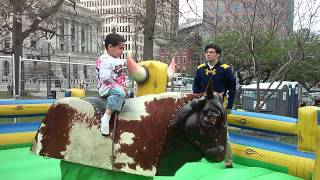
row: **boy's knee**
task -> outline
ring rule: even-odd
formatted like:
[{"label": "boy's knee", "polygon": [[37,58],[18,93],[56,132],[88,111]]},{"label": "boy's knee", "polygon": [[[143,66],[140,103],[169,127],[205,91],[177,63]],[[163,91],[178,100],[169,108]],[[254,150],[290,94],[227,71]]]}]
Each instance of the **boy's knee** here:
[{"label": "boy's knee", "polygon": [[119,95],[122,97],[126,97],[126,93],[123,89],[119,89]]}]

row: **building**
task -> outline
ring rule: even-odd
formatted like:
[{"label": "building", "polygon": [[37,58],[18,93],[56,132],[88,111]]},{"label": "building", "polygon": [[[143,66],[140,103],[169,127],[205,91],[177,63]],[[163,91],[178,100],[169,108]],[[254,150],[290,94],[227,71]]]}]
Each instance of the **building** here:
[{"label": "building", "polygon": [[[101,51],[103,44],[103,38],[100,34],[101,18],[95,13],[81,5],[79,0],[77,0],[75,6],[68,1],[65,1],[58,12],[45,21],[49,24],[52,23],[52,27],[56,27],[56,32],[47,41],[41,32],[36,32],[32,34],[24,40],[23,55],[23,59],[32,59],[58,61],[69,61],[73,63],[94,64],[97,57],[102,53]],[[95,74],[90,72],[95,70],[94,66],[91,71],[89,66],[83,65],[71,65],[71,67],[64,64],[48,63],[24,61],[22,72],[23,73],[22,82],[27,83],[26,87],[34,88],[36,84],[43,84],[47,83],[48,75],[49,74],[52,81],[52,87],[68,88],[68,84],[70,81],[74,84],[80,82],[81,80],[92,81],[96,79]],[[11,60],[0,60],[0,71],[2,71],[2,79],[12,79],[12,73],[7,72],[11,71],[12,64]],[[10,32],[10,36],[6,37],[4,47],[7,49],[12,46],[12,37]],[[29,23],[26,19],[23,23]]]},{"label": "building", "polygon": [[172,42],[171,46],[161,46],[160,55],[160,59],[165,62],[169,57],[171,52],[177,52],[176,56],[174,57],[176,62],[176,73],[182,73],[190,75],[194,75],[196,71],[197,66],[202,63],[203,55],[203,51],[201,45],[201,34],[203,26],[200,20],[193,19],[189,19],[186,23],[180,25],[177,32],[177,36],[174,42]]},{"label": "building", "polygon": [[[103,24],[101,27],[101,35],[105,36],[110,33],[115,32],[123,36],[126,40],[125,47],[125,51],[121,58],[126,58],[126,51],[132,51],[137,60],[142,60],[143,56],[143,43],[144,39],[143,32],[143,24],[145,13],[145,0],[80,0],[81,4],[91,10],[99,14],[103,19]],[[160,41],[166,41],[169,33],[175,31],[177,27],[178,23],[178,14],[176,10],[178,7],[178,0],[172,1],[156,1],[156,6],[162,8],[156,8],[158,15],[156,19],[155,37],[154,46],[154,57],[155,59],[159,58],[159,48],[157,44],[157,39],[160,39]]]},{"label": "building", "polygon": [[245,25],[250,24],[249,20],[253,17],[253,12],[256,12],[255,16],[256,18],[255,24],[265,30],[269,26],[274,22],[272,18],[276,19],[276,32],[281,35],[287,35],[293,32],[294,5],[294,0],[281,0],[261,1],[257,1],[256,11],[254,11],[255,5],[255,1],[253,0],[244,1],[238,0],[203,0],[203,17],[205,24],[207,28],[206,37],[211,36],[220,33],[238,26],[244,27]]},{"label": "building", "polygon": [[[103,38],[100,34],[100,28],[102,19],[95,13],[82,6],[79,2],[75,4],[75,10],[70,2],[65,2],[59,11],[55,14],[54,18],[56,21],[57,30],[55,35],[49,40],[45,40],[35,41],[37,34],[30,37],[31,47],[32,48],[24,50],[25,57],[32,59],[48,59],[49,56],[51,60],[60,61],[68,61],[86,64],[95,64],[95,60],[102,53],[103,43]],[[52,64],[49,71],[53,71],[52,79],[57,79],[66,83],[68,82],[67,78],[71,78],[73,82],[80,82],[81,80],[92,81],[96,79],[95,74],[87,72],[89,67],[81,65],[71,65],[70,70],[71,72],[64,66],[60,64]],[[26,68],[33,71],[28,72],[26,69],[25,77],[27,78],[30,73],[30,79],[35,76],[39,78],[39,72],[36,76],[33,69],[40,69],[33,66],[41,66],[41,64],[30,63],[26,64]],[[91,67],[93,71],[95,68]]]}]

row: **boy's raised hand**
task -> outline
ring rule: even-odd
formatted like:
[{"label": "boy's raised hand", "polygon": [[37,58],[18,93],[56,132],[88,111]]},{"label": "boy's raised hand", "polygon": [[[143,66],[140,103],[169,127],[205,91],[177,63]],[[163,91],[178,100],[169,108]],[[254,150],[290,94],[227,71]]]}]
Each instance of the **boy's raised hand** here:
[{"label": "boy's raised hand", "polygon": [[132,58],[132,51],[128,50],[127,53],[127,62],[128,60],[128,59]]}]

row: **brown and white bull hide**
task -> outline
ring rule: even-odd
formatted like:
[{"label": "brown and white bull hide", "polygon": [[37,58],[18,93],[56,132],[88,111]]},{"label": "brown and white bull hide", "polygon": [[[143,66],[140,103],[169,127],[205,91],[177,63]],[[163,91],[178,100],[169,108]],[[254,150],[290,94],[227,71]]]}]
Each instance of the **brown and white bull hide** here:
[{"label": "brown and white bull hide", "polygon": [[[178,110],[187,103],[201,95],[193,94],[175,93],[165,93],[154,95],[148,95],[130,99],[127,99],[123,109],[119,115],[116,125],[116,132],[113,132],[113,120],[110,124],[110,136],[106,137],[102,136],[100,132],[100,122],[101,114],[98,114],[91,103],[75,97],[61,99],[52,105],[40,126],[32,146],[31,151],[36,154],[43,156],[60,159],[71,162],[112,170],[147,176],[155,176],[157,169],[157,165],[159,162],[160,154],[163,148],[170,123]],[[113,135],[115,140],[114,145],[114,160],[112,150],[112,141]]]}]

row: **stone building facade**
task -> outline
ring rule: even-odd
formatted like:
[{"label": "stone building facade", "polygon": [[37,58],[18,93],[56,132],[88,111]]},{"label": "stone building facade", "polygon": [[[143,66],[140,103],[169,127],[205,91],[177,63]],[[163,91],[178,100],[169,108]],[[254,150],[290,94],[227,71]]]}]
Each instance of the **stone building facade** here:
[{"label": "stone building facade", "polygon": [[[56,25],[56,33],[48,41],[44,38],[40,38],[41,34],[39,31],[24,40],[23,55],[23,59],[35,59],[47,61],[48,60],[52,61],[78,63],[69,65],[67,64],[52,63],[44,62],[34,62],[24,61],[22,70],[23,74],[21,80],[25,85],[26,89],[37,89],[39,90],[47,88],[48,78],[49,74],[52,89],[67,89],[71,83],[71,87],[79,87],[81,82],[91,82],[95,88],[96,86],[95,79],[96,79],[94,66],[96,58],[103,53],[103,38],[101,35],[101,27],[102,19],[95,13],[81,5],[78,0],[75,7],[70,2],[65,2],[61,8],[50,20],[55,27]],[[8,58],[0,58],[0,79],[12,81],[12,61]],[[12,42],[9,42],[5,45],[11,47]]]},{"label": "stone building facade", "polygon": [[[101,35],[105,36],[110,33],[115,32],[123,36],[126,40],[125,47],[125,51],[121,58],[126,58],[127,51],[132,51],[134,55],[138,61],[142,60],[143,56],[144,37],[143,32],[143,18],[145,15],[146,0],[80,0],[81,4],[86,7],[100,15],[103,19],[103,23],[101,27]],[[169,36],[169,32],[173,32],[177,29],[178,25],[178,14],[176,9],[179,9],[179,0],[174,0],[166,1],[162,0],[160,1],[156,1],[157,16],[155,26],[155,35],[154,48],[153,53],[154,59],[159,59],[159,50],[158,41],[166,41]]]}]

